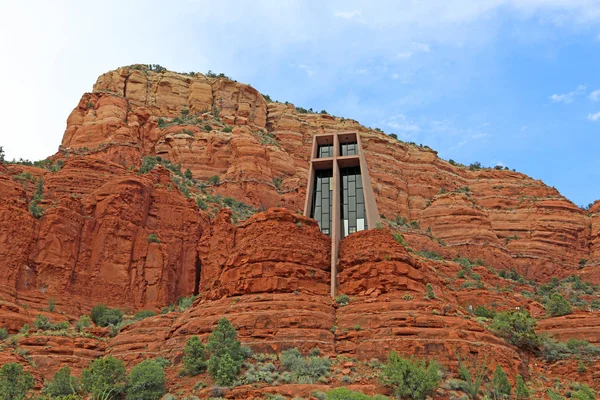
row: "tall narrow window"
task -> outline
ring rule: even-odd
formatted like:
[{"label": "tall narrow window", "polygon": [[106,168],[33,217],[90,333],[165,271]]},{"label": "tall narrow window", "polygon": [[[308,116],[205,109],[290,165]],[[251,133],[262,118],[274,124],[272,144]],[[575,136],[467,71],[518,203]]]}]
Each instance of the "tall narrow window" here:
[{"label": "tall narrow window", "polygon": [[345,156],[356,155],[358,154],[357,144],[356,142],[354,143],[344,143],[340,144],[340,150],[341,156]]},{"label": "tall narrow window", "polygon": [[317,158],[326,158],[333,157],[333,145],[329,144],[330,145],[325,144],[327,145],[319,145],[318,147],[318,151]]},{"label": "tall narrow window", "polygon": [[347,236],[352,233],[363,230],[368,229],[364,197],[360,167],[351,167],[340,169],[341,183],[340,195],[341,199],[341,218],[343,237]]},{"label": "tall narrow window", "polygon": [[327,170],[319,170],[315,172],[315,185],[312,206],[311,217],[317,221],[322,232],[328,235],[331,235],[331,210],[333,197],[332,194],[332,169]]}]

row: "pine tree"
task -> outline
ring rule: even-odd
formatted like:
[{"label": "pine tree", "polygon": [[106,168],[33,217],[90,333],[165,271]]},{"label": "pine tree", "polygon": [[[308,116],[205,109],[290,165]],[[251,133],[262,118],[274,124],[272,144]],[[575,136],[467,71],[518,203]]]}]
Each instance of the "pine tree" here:
[{"label": "pine tree", "polygon": [[499,399],[511,397],[510,396],[512,389],[511,385],[508,379],[506,374],[502,368],[499,364],[497,364],[493,377],[492,381],[494,398]]},{"label": "pine tree", "polygon": [[530,393],[521,375],[519,373],[516,378],[516,399],[519,400],[529,399],[530,397]]},{"label": "pine tree", "polygon": [[205,347],[204,345],[197,336],[193,336],[186,341],[184,352],[183,362],[186,371],[189,375],[194,376],[206,370],[207,364],[206,360]]}]

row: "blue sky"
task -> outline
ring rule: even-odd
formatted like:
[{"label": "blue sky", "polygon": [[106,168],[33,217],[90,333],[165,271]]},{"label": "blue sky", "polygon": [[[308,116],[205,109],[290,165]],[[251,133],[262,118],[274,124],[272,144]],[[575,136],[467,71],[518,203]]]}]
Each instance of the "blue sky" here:
[{"label": "blue sky", "polygon": [[9,158],[41,159],[57,151],[68,115],[84,92],[90,90],[98,75],[116,67],[136,63],[157,63],[176,71],[222,72],[241,82],[248,83],[275,99],[357,120],[362,124],[398,134],[401,139],[429,145],[445,159],[451,158],[466,164],[476,161],[489,166],[502,164],[544,181],[581,206],[600,198],[600,72],[600,1],[578,0],[328,1],[142,1],[119,2],[110,0],[99,3],[67,1],[1,3],[1,15],[11,15],[0,28],[0,51],[6,56],[0,66],[3,124],[0,140]]}]

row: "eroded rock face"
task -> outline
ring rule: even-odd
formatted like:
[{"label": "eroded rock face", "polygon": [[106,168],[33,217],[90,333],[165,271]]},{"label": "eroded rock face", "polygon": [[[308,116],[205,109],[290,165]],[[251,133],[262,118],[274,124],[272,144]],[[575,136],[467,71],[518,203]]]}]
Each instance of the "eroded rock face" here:
[{"label": "eroded rock face", "polygon": [[[11,168],[0,180],[5,186],[1,193],[7,198],[0,208],[10,223],[1,224],[5,266],[2,270],[5,300],[11,301],[29,291],[42,291],[46,297],[73,296],[72,307],[82,304],[87,308],[102,302],[131,308],[160,307],[192,293],[196,284],[197,243],[208,222],[207,216],[198,209],[192,200],[186,199],[175,189],[167,171],[162,168],[151,174],[142,176],[129,173],[119,165],[97,159],[80,157],[68,160],[59,172],[40,174],[44,181],[43,217],[36,219],[26,210],[31,196],[10,178]],[[148,239],[153,233],[157,236],[156,242]],[[34,186],[33,182],[25,182],[29,186]]]}]

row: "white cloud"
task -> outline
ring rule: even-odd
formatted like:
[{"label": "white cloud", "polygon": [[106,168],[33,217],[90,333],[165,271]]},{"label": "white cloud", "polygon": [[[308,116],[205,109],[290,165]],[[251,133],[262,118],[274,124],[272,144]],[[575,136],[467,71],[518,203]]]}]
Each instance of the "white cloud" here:
[{"label": "white cloud", "polygon": [[600,98],[600,89],[596,90],[595,90],[588,95],[589,99],[593,101],[598,101]]},{"label": "white cloud", "polygon": [[338,11],[334,12],[334,16],[339,18],[348,19],[352,19],[361,15],[361,12],[357,10],[352,10],[354,11]]},{"label": "white cloud", "polygon": [[398,114],[391,117],[381,123],[383,125],[393,129],[401,138],[406,139],[412,138],[415,134],[421,131],[420,126],[415,122],[408,120],[404,114]]},{"label": "white cloud", "polygon": [[421,53],[431,53],[430,45],[426,43],[413,42],[408,46],[408,49],[397,54],[396,58],[401,59],[406,59],[411,57],[416,54]]},{"label": "white cloud", "polygon": [[600,120],[600,112],[599,112],[592,114],[593,113],[588,114],[588,115],[587,119],[591,121],[596,121]]},{"label": "white cloud", "polygon": [[295,66],[301,70],[305,71],[308,76],[313,76],[315,72],[314,71],[311,67],[305,64],[300,64]]},{"label": "white cloud", "polygon": [[557,103],[561,102],[565,104],[568,104],[574,101],[575,97],[581,95],[585,94],[587,87],[584,85],[579,85],[575,90],[568,93],[562,94],[554,94],[549,97],[553,102]]},{"label": "white cloud", "polygon": [[425,43],[412,42],[413,47],[419,51],[427,53],[431,52],[430,51],[430,45]]}]

